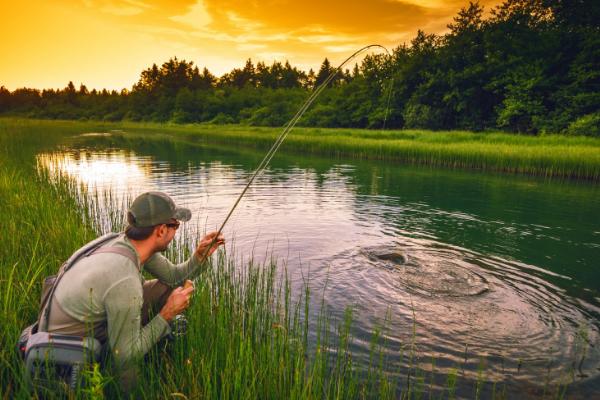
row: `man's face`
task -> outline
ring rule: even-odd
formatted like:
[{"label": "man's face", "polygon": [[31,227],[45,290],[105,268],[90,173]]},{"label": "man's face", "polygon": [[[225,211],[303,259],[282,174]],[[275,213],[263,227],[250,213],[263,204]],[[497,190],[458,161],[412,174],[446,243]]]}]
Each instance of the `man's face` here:
[{"label": "man's face", "polygon": [[161,252],[166,250],[173,239],[175,235],[180,223],[176,220],[172,220],[169,224],[163,224],[158,227],[159,230],[156,245],[156,249]]}]

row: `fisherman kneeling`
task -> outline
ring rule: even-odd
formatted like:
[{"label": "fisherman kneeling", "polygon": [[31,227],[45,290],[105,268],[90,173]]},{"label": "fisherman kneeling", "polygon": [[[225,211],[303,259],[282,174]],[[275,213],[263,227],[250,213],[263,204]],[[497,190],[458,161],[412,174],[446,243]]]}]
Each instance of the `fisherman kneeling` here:
[{"label": "fisherman kneeling", "polygon": [[[169,322],[188,307],[193,288],[187,281],[199,273],[204,262],[225,240],[215,232],[205,235],[188,261],[174,265],[160,253],[166,249],[173,239],[181,221],[189,221],[191,217],[190,209],[177,207],[169,196],[160,192],[147,192],[134,199],[128,212],[128,226],[124,233],[107,235],[85,246],[69,260],[75,259],[67,269],[62,268],[41,312],[38,331],[54,334],[94,337],[109,351],[120,373],[124,391],[130,391],[137,380],[136,361],[172,331]],[[152,274],[156,279],[145,281],[142,270]]]}]

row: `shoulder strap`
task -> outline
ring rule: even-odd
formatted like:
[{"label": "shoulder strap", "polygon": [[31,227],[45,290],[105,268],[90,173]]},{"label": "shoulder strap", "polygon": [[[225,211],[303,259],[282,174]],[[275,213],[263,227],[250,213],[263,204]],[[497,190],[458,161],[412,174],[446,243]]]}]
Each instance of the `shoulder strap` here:
[{"label": "shoulder strap", "polygon": [[83,257],[91,255],[95,251],[103,245],[119,236],[119,233],[108,233],[88,243],[79,249],[66,261],[64,265],[65,271],[71,268],[77,261]]},{"label": "shoulder strap", "polygon": [[[49,323],[49,318],[51,306],[51,300],[57,287],[65,272],[71,268],[79,260],[83,257],[91,254],[99,249],[102,245],[119,236],[119,233],[108,233],[88,243],[73,253],[61,266],[58,274],[52,288],[44,299],[40,309],[42,310],[39,317],[38,323],[39,327],[38,331],[47,331]],[[43,314],[45,325],[42,327],[40,323],[42,319]],[[135,264],[138,261],[134,261]]]},{"label": "shoulder strap", "polygon": [[127,258],[133,262],[138,267],[138,260],[135,254],[130,250],[124,247],[118,246],[104,246],[106,247],[101,247],[97,249],[88,255],[104,253],[109,253],[118,254]]}]

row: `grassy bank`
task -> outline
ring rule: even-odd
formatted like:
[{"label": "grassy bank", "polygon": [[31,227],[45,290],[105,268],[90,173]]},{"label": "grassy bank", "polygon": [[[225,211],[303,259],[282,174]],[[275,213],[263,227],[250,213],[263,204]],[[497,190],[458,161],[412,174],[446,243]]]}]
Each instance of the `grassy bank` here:
[{"label": "grassy bank", "polygon": [[[411,130],[399,131],[383,131],[344,129],[294,128],[279,151],[302,154],[316,154],[334,157],[381,160],[393,162],[443,167],[519,173],[543,176],[600,180],[600,139],[584,137],[573,137],[554,135],[536,137],[499,133],[439,132]],[[168,125],[152,123],[109,123],[0,119],[0,126],[25,125],[54,129],[63,126],[73,127],[78,126],[81,132],[97,130],[124,130],[123,136],[139,142],[147,135],[161,135],[176,136],[192,143],[205,143],[226,144],[264,149],[269,148],[282,129],[233,125]]]},{"label": "grassy bank", "polygon": [[64,129],[48,130],[45,136],[30,137],[0,125],[0,217],[3,221],[2,242],[0,249],[0,312],[2,319],[0,326],[0,385],[2,398],[27,397],[22,388],[22,366],[15,350],[15,342],[25,325],[33,322],[37,315],[42,277],[55,273],[61,262],[83,243],[94,237],[94,233],[84,222],[82,210],[68,193],[69,187],[63,183],[57,186],[50,185],[35,169],[34,155],[36,150],[53,143],[65,134]]}]

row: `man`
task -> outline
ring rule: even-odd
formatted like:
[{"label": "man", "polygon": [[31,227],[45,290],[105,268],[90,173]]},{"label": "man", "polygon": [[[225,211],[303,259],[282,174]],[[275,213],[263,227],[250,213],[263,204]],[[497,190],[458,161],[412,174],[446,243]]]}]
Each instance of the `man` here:
[{"label": "man", "polygon": [[[191,217],[190,209],[177,207],[169,196],[160,192],[147,192],[135,198],[128,212],[128,226],[124,232],[90,255],[79,260],[65,274],[57,286],[51,303],[48,332],[95,337],[102,343],[107,345],[116,363],[122,369],[122,378],[126,391],[135,381],[134,361],[148,352],[161,338],[170,333],[170,321],[188,307],[193,288],[188,281],[199,273],[201,265],[224,241],[222,235],[215,239],[216,232],[207,234],[200,242],[190,259],[175,266],[161,254],[172,241],[181,221],[189,221]],[[142,273],[143,269],[158,279],[145,281]],[[152,317],[153,310],[159,312]],[[186,288],[180,287],[187,282]]]}]

